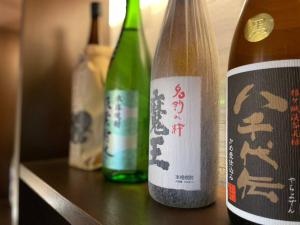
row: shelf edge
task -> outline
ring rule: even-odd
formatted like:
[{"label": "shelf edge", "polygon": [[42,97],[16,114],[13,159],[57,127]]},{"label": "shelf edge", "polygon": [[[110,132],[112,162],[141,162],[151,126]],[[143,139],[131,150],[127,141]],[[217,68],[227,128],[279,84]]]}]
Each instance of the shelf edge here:
[{"label": "shelf edge", "polygon": [[40,178],[25,166],[26,165],[20,164],[20,173],[19,178],[48,204],[64,218],[73,225],[104,225],[102,224],[73,203],[71,202],[59,193]]}]

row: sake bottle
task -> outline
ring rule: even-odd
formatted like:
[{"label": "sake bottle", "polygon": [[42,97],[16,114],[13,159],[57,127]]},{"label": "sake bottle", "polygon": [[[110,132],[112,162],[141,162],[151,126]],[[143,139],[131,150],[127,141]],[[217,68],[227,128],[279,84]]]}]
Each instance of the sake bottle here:
[{"label": "sake bottle", "polygon": [[208,21],[205,0],[169,0],[161,34],[153,62],[150,98],[150,130],[149,153],[149,191],[153,199],[167,206],[183,208],[194,208],[206,206],[215,201],[218,139],[218,97],[217,72],[218,68],[214,40]]},{"label": "sake bottle", "polygon": [[236,225],[253,224],[276,225],[300,225],[299,197],[300,175],[299,165],[300,157],[300,113],[299,109],[300,101],[300,48],[299,44],[300,30],[300,2],[296,0],[283,1],[279,0],[248,0],[246,2],[235,33],[232,45],[229,64],[228,81],[227,155],[228,160],[227,177],[227,205],[232,223]]},{"label": "sake bottle", "polygon": [[112,181],[119,182],[126,182],[130,183],[146,181],[147,177],[148,148],[149,126],[150,61],[143,30],[139,0],[127,0],[126,15],[121,34],[110,65],[108,75],[105,92],[106,98],[105,134],[104,159],[104,166],[103,171],[106,178]]},{"label": "sake bottle", "polygon": [[104,65],[104,61],[108,61],[103,56],[104,47],[99,45],[100,39],[98,32],[99,21],[101,17],[101,4],[97,2],[91,2],[91,23],[90,34],[87,45],[81,58],[73,73],[72,80],[72,115],[71,132],[69,158],[69,164],[74,167],[86,170],[91,170],[100,169],[102,162],[103,136],[104,102],[104,86],[106,75],[103,71]]}]

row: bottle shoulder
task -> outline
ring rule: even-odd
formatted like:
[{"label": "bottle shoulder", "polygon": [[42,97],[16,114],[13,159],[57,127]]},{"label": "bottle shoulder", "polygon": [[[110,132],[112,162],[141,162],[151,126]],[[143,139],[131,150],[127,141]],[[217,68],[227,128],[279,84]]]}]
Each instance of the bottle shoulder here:
[{"label": "bottle shoulder", "polygon": [[249,2],[245,7],[240,19],[233,39],[228,67],[231,69],[244,65],[261,62],[277,60],[292,59],[300,59],[300,47],[298,38],[300,34],[300,4],[295,4],[292,6],[288,4],[283,5],[281,4],[275,3],[275,5],[267,5],[261,4],[255,5],[251,5],[249,0]]},{"label": "bottle shoulder", "polygon": [[121,60],[120,61],[124,62],[129,61],[135,61],[139,59],[141,57],[145,57],[150,58],[150,57],[146,42],[144,35],[142,31],[138,29],[133,28],[131,29],[123,29],[121,33],[113,54],[112,62]]},{"label": "bottle shoulder", "polygon": [[152,79],[169,76],[209,76],[209,74],[216,74],[215,70],[216,70],[218,62],[213,34],[207,14],[203,4],[198,1],[188,1],[189,3],[178,1],[173,1],[168,7],[161,34],[157,47],[152,68]]},{"label": "bottle shoulder", "polygon": [[169,76],[205,76],[205,74],[216,74],[218,65],[218,60],[214,43],[212,40],[212,36],[204,30],[200,32],[190,31],[189,36],[185,37],[186,33],[182,33],[180,34],[173,31],[171,36],[168,30],[163,32],[156,50],[152,67],[152,79]]},{"label": "bottle shoulder", "polygon": [[134,89],[141,85],[145,85],[149,82],[150,76],[150,56],[147,48],[146,43],[143,37],[139,37],[140,35],[138,30],[130,30],[126,29],[122,31],[122,32],[110,63],[107,79],[107,89],[124,88],[132,88]]}]

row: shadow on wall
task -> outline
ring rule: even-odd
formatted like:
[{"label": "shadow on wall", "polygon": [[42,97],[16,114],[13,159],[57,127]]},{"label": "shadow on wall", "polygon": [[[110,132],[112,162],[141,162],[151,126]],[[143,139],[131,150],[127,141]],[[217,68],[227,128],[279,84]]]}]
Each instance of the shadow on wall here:
[{"label": "shadow on wall", "polygon": [[[57,157],[67,157],[70,125],[70,109],[71,87],[71,81],[72,67],[70,64],[68,53],[65,42],[65,35],[62,29],[57,29],[53,34],[53,42],[52,57],[48,59],[45,67],[45,61],[39,57],[47,57],[49,50],[45,44],[40,42],[40,46],[36,44],[32,52],[30,46],[25,46],[26,51],[24,53],[25,57],[33,57],[30,63],[26,64],[26,58],[25,63],[23,82],[23,102],[22,117],[21,156],[22,161],[45,159]],[[43,64],[44,68],[40,69]]]},{"label": "shadow on wall", "polygon": [[[23,90],[21,137],[21,162],[32,160],[48,159],[68,156],[70,129],[71,87],[71,83],[72,71],[85,47],[89,32],[90,16],[89,12],[90,4],[90,0],[77,0],[67,1],[55,0],[47,1],[25,0],[23,11],[22,52]],[[108,1],[102,0],[107,6]],[[104,27],[103,23],[100,27]]]},{"label": "shadow on wall", "polygon": [[0,110],[0,199],[6,198],[7,200],[8,194],[8,187],[9,167],[11,160],[13,150],[14,140],[15,117],[16,107],[16,102],[17,80],[19,77],[19,38],[18,33],[13,32],[4,30],[0,30],[0,50],[1,54],[0,63],[0,103],[1,101]]}]

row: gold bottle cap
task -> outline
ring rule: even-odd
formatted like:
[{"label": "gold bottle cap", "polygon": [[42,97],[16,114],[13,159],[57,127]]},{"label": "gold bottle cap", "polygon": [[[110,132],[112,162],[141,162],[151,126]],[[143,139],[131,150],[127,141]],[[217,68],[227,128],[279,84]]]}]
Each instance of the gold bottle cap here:
[{"label": "gold bottle cap", "polygon": [[265,13],[261,13],[253,17],[248,20],[245,28],[244,33],[246,40],[250,42],[258,42],[263,40],[267,38],[272,32],[275,26],[274,19],[270,14]]}]

